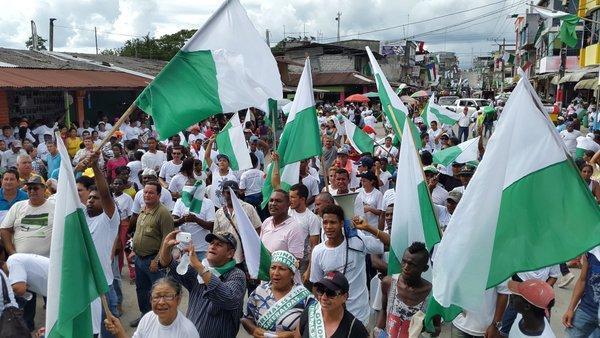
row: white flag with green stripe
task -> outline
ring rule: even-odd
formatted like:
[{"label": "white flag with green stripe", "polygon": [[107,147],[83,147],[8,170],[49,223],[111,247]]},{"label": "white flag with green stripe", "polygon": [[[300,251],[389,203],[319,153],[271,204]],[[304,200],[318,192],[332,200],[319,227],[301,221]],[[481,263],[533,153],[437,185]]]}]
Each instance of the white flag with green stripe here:
[{"label": "white flag with green stripe", "polygon": [[[281,188],[289,190],[290,186],[299,182],[299,161],[316,156],[320,156],[322,152],[322,147],[314,97],[310,61],[307,57],[305,64],[289,114],[281,136],[277,150],[280,158],[279,164],[280,168]],[[272,168],[270,167],[268,171],[264,186],[262,190],[263,196],[263,208],[267,203],[273,190],[271,183]]]},{"label": "white flag with green stripe", "polygon": [[[422,168],[419,156],[412,137],[404,137],[401,144],[398,163],[398,175],[396,183],[396,190],[391,235],[391,239],[388,269],[389,275],[401,272],[401,265],[402,257],[406,248],[416,241],[425,243],[429,251],[440,241],[440,233],[438,223]],[[404,126],[404,131],[408,133],[408,125]]]},{"label": "white flag with green stripe", "polygon": [[158,133],[163,139],[175,134],[193,124],[213,115],[224,112],[233,112],[250,107],[258,107],[270,98],[282,99],[282,84],[276,62],[262,35],[258,33],[238,0],[225,0],[221,6],[187,42],[137,98],[136,103],[138,107],[153,117]]},{"label": "white flag with green stripe", "polygon": [[[357,150],[360,153],[374,153],[374,139],[372,138],[353,123],[349,119],[342,115],[344,126],[346,132],[347,138],[353,148]],[[337,120],[334,116],[334,121]]]},{"label": "white flag with green stripe", "polygon": [[241,205],[234,191],[230,188],[230,190],[236,224],[243,250],[244,258],[251,279],[258,279],[266,281],[270,279],[269,271],[271,262],[271,257],[270,253],[263,244],[259,237],[259,236]]},{"label": "white flag with green stripe", "polygon": [[422,148],[419,130],[411,120],[407,118],[409,111],[392,88],[376,60],[369,47],[367,45],[366,49],[374,76],[375,78],[382,110],[386,118],[390,123],[395,133],[400,139],[402,138],[405,121],[408,121],[413,135],[414,141],[418,149]]},{"label": "white flag with green stripe", "polygon": [[432,94],[427,104],[423,110],[422,117],[425,123],[429,126],[432,121],[436,121],[438,124],[444,124],[452,126],[461,118],[461,115],[455,112],[449,110],[435,103],[434,98],[434,94]]},{"label": "white flag with green stripe", "polygon": [[57,137],[57,145],[61,160],[57,186],[56,201],[50,251],[50,264],[48,274],[48,290],[46,320],[46,336],[50,338],[66,338],[89,337],[93,336],[91,307],[90,303],[101,295],[108,293],[108,285],[94,245],[78,195],[73,171],[66,148],[61,138]]},{"label": "white flag with green stripe", "polygon": [[433,163],[448,166],[454,162],[461,163],[466,163],[472,161],[478,160],[479,151],[479,135],[478,137],[471,139],[454,146],[438,151],[434,152],[433,157]]},{"label": "white flag with green stripe", "polygon": [[202,210],[202,205],[205,192],[206,186],[204,182],[198,179],[193,186],[187,185],[183,187],[181,196],[182,202],[190,211],[195,213],[200,214]]},{"label": "white flag with green stripe", "polygon": [[439,245],[434,253],[433,278],[433,296],[444,306],[455,304],[472,311],[479,311],[484,290],[495,286],[509,278],[516,272],[529,271],[567,261],[600,244],[600,208],[572,162],[536,94],[524,75],[520,80],[507,101],[502,117],[488,143],[485,154],[454,213]]},{"label": "white flag with green stripe", "polygon": [[250,154],[243,131],[244,129],[240,121],[238,113],[234,113],[232,117],[225,126],[221,132],[217,135],[216,140],[218,150],[220,154],[228,155],[231,169],[236,171],[248,169],[252,168]]}]

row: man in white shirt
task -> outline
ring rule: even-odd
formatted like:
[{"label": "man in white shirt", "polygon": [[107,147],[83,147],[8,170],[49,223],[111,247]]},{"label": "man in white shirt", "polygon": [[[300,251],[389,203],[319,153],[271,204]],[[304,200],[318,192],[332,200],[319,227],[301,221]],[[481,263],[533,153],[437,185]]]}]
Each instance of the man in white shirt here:
[{"label": "man in white shirt", "polygon": [[141,157],[142,170],[151,169],[157,172],[162,168],[163,163],[167,161],[167,157],[165,153],[157,148],[158,147],[158,143],[156,139],[152,137],[148,139],[148,151]]},{"label": "man in white shirt", "polygon": [[49,120],[44,124],[39,126],[34,129],[33,128],[32,134],[34,134],[38,139],[39,144],[47,142],[46,141],[45,136],[46,134],[50,135],[54,135],[54,130],[57,126],[58,125],[53,122]]},{"label": "man in white shirt", "polygon": [[577,138],[583,135],[579,130],[574,129],[575,125],[575,122],[572,122],[567,125],[567,129],[560,132],[560,135],[570,155],[573,157],[575,156],[577,144]]},{"label": "man in white shirt", "polygon": [[364,118],[364,124],[367,126],[369,126],[374,129],[377,122],[377,120],[369,111]]},{"label": "man in white shirt", "polygon": [[159,174],[159,181],[162,186],[167,189],[173,177],[180,172],[182,166],[183,146],[174,146],[172,151],[172,155],[173,159],[162,164]]},{"label": "man in white shirt", "polygon": [[46,257],[34,254],[20,253],[16,253],[8,257],[6,264],[2,268],[9,277],[9,282],[15,295],[20,297],[24,297],[27,290],[46,297],[47,293],[48,273],[50,259]]},{"label": "man in white shirt", "polygon": [[308,195],[306,203],[309,206],[313,204],[315,198],[319,193],[319,182],[317,178],[309,173],[309,165],[308,167],[309,159],[304,160],[300,161],[300,178],[302,183],[307,187],[308,191]]},{"label": "man in white shirt", "polygon": [[303,228],[308,235],[305,242],[304,256],[300,264],[300,273],[304,273],[308,266],[312,250],[319,242],[321,231],[321,223],[319,218],[310,210],[307,207],[306,201],[309,193],[307,187],[304,185],[299,183],[292,186],[289,192],[290,205],[288,215],[303,227]]},{"label": "man in white shirt", "polygon": [[430,121],[430,128],[427,132],[429,136],[429,139],[431,147],[436,151],[441,149],[441,144],[440,139],[443,133],[442,129],[438,127],[438,122],[436,121]]},{"label": "man in white shirt", "polygon": [[398,152],[399,154],[398,148],[394,147],[392,144],[392,137],[388,135],[385,139],[384,144],[377,147],[374,154],[375,157],[383,157],[387,158],[388,162],[393,162],[393,159],[398,157]]},{"label": "man in white shirt", "polygon": [[429,189],[431,194],[432,200],[435,204],[441,205],[445,204],[448,197],[448,191],[445,190],[438,181],[438,177],[439,171],[432,165],[430,165],[423,168],[423,169],[427,183]]},{"label": "man in white shirt", "polygon": [[[253,205],[257,210],[260,216],[262,210],[261,206],[262,198],[262,190],[265,180],[264,172],[258,169],[259,161],[255,154],[250,153],[250,156],[253,168],[245,171],[241,174],[239,185],[240,189],[244,194],[244,201]],[[267,218],[266,214],[264,218]]]},{"label": "man in white shirt", "polygon": [[209,198],[218,209],[222,206],[222,201],[217,192],[220,192],[222,187],[223,182],[230,180],[238,182],[238,178],[234,174],[230,167],[230,161],[228,156],[223,154],[217,155],[217,164],[214,163],[211,157],[211,150],[216,137],[214,136],[210,138],[205,154],[204,161],[211,171],[212,177],[212,181]]},{"label": "man in white shirt", "polygon": [[469,127],[471,123],[471,118],[468,114],[468,107],[466,106],[465,105],[458,121],[459,130],[458,131],[458,137],[461,143],[468,139]]}]

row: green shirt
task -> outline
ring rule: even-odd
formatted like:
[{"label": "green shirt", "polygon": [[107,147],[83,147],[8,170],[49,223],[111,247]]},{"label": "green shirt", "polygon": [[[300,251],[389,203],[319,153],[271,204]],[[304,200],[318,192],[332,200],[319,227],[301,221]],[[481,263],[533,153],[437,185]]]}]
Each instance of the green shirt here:
[{"label": "green shirt", "polygon": [[133,239],[133,249],[137,256],[143,257],[151,255],[157,254],[166,235],[174,230],[174,226],[173,219],[168,209],[164,205],[160,204],[158,206],[150,210],[142,209],[140,214],[137,219],[136,228]]}]

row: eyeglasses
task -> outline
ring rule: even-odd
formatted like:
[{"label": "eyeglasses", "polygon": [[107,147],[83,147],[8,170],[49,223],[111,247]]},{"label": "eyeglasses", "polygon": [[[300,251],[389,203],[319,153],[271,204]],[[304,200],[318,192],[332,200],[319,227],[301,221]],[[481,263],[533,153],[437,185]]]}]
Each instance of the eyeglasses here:
[{"label": "eyeglasses", "polygon": [[172,301],[177,298],[177,294],[170,294],[168,295],[153,295],[151,296],[151,300],[154,302],[158,302],[162,299],[164,301]]},{"label": "eyeglasses", "polygon": [[322,286],[317,286],[316,288],[316,292],[318,296],[322,296],[324,294],[329,298],[334,298],[342,294],[342,291],[340,290],[335,291],[324,287]]},{"label": "eyeglasses", "polygon": [[42,189],[42,187],[37,185],[29,185],[28,187],[27,185],[27,190],[30,191],[35,191],[41,189]]}]

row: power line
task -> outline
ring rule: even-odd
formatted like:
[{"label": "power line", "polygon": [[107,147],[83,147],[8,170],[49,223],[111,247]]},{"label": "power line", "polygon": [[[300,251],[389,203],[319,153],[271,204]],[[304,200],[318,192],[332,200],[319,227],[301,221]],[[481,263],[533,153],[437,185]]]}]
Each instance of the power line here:
[{"label": "power line", "polygon": [[[94,32],[94,29],[83,28],[83,27],[68,26],[54,25],[54,27],[69,29],[80,31],[85,31]],[[99,31],[98,34],[103,35],[101,34],[108,35],[114,35],[130,37],[141,38],[145,38],[145,36],[130,35],[130,34],[117,33],[105,32]]]},{"label": "power line", "polygon": [[[431,18],[399,25],[367,31],[344,35],[340,36],[340,38],[347,37],[358,35],[362,35],[374,33],[389,30],[405,27],[411,25],[423,23],[451,16],[468,12],[487,7],[495,5],[507,1],[505,0],[501,0],[492,3],[480,6],[465,10],[463,10]],[[325,38],[322,40],[330,40],[337,39],[337,35],[336,37],[331,37]],[[498,13],[495,10],[494,13]]]}]

